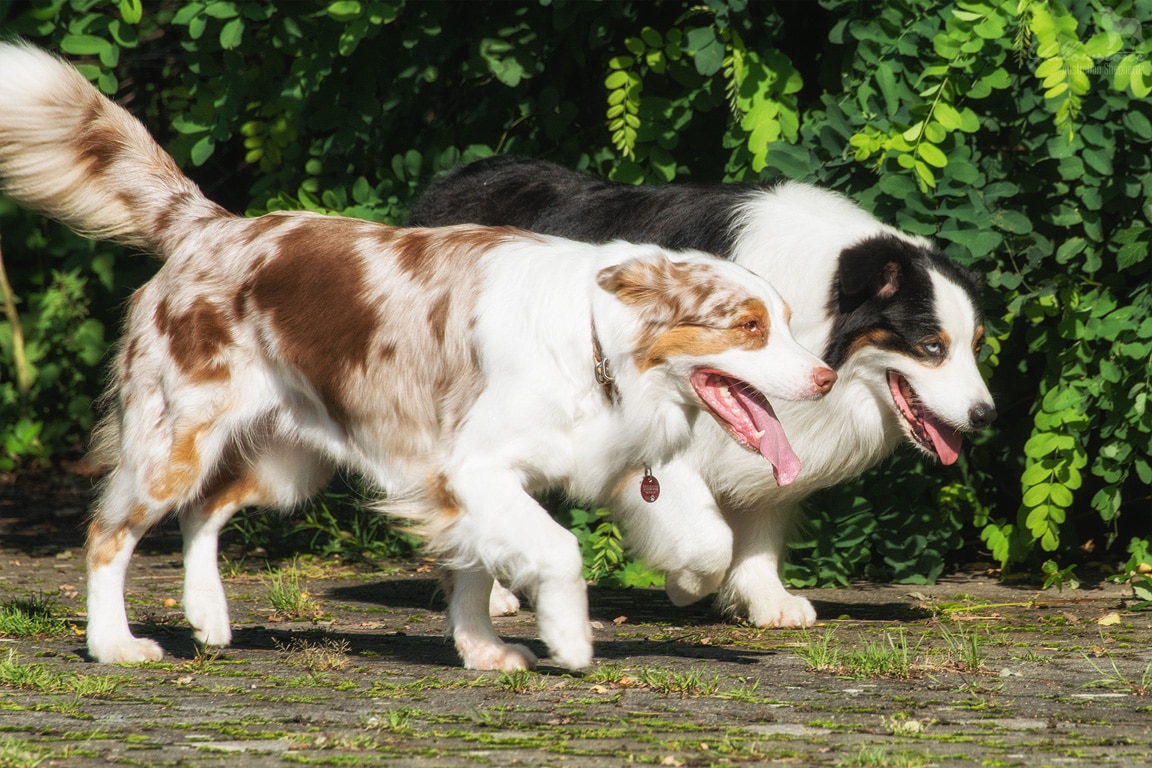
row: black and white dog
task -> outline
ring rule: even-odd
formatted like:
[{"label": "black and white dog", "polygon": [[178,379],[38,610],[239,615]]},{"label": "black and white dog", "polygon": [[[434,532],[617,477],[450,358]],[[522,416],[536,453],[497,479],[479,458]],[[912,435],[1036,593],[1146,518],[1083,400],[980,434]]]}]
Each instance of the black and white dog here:
[{"label": "black and white dog", "polygon": [[791,181],[773,185],[689,184],[659,187],[616,184],[549,163],[512,157],[493,157],[460,167],[435,180],[411,209],[409,224],[427,226],[456,223],[505,224],[597,243],[618,239],[700,250],[727,257],[769,279],[790,305],[795,337],[839,372],[838,386],[820,402],[780,403],[777,412],[805,471],[795,483],[782,487],[755,457],[734,446],[719,427],[699,421],[691,450],[654,471],[664,490],[653,504],[642,499],[630,482],[611,501],[632,550],[653,567],[666,571],[666,590],[675,604],[689,604],[719,589],[721,606],[759,626],[808,626],[817,618],[810,601],[787,592],[778,574],[803,500],[815,491],[852,478],[890,455],[903,438],[946,465],[957,461],[962,433],[986,428],[997,413],[975,361],[984,337],[978,276],[947,259],[930,242],[885,225],[839,194]]}]

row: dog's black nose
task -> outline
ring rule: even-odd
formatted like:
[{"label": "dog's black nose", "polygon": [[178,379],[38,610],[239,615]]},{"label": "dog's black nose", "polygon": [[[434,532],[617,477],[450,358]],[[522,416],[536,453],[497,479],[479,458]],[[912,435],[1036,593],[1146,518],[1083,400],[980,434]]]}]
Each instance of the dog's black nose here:
[{"label": "dog's black nose", "polygon": [[978,430],[986,428],[994,421],[997,416],[996,408],[990,403],[980,403],[971,407],[969,414],[969,421],[972,428]]}]

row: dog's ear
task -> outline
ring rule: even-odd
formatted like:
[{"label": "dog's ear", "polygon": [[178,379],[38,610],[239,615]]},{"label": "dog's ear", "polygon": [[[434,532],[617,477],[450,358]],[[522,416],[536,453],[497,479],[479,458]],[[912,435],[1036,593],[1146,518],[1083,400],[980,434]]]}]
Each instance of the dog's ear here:
[{"label": "dog's ear", "polygon": [[840,313],[851,312],[871,299],[890,300],[900,291],[909,267],[909,260],[906,250],[908,246],[897,238],[879,237],[867,239],[841,251],[837,274],[835,302]]},{"label": "dog's ear", "polygon": [[647,258],[636,258],[602,269],[597,275],[597,283],[603,289],[614,294],[623,302],[629,304],[646,303],[658,294],[666,294],[676,279],[677,269],[683,269],[662,254]]}]

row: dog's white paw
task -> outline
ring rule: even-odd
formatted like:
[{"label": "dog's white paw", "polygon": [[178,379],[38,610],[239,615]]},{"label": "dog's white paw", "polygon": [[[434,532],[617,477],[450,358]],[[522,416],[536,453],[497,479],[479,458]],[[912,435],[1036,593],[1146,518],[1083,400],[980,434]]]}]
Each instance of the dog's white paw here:
[{"label": "dog's white paw", "polygon": [[719,588],[724,576],[724,572],[714,573],[705,573],[688,570],[670,571],[665,575],[665,591],[672,603],[677,606],[683,607],[699,601]]},{"label": "dog's white paw", "polygon": [[90,637],[88,645],[88,650],[91,657],[98,662],[103,663],[160,661],[164,655],[163,651],[159,644],[149,639],[129,636],[115,641],[93,641]]},{"label": "dog's white paw", "polygon": [[229,622],[226,615],[222,622],[218,620],[214,621],[197,623],[189,617],[194,629],[194,638],[200,643],[207,646],[223,647],[231,645],[232,635]]},{"label": "dog's white paw", "polygon": [[520,611],[520,602],[515,594],[496,581],[490,594],[489,605],[489,616],[514,616]]},{"label": "dog's white paw", "polygon": [[537,663],[537,658],[527,647],[517,644],[497,643],[499,644],[473,644],[466,650],[458,646],[466,669],[486,671],[502,671],[509,672],[534,668]]},{"label": "dog's white paw", "polygon": [[593,657],[593,646],[589,639],[572,637],[558,642],[548,642],[550,653],[549,661],[554,665],[571,670],[578,670],[583,669],[591,665]]},{"label": "dog's white paw", "polygon": [[809,600],[782,591],[771,595],[769,599],[757,599],[750,604],[748,610],[748,620],[758,627],[799,628],[813,626],[817,617],[816,611]]},{"label": "dog's white paw", "polygon": [[226,601],[223,603],[202,597],[194,602],[188,600],[185,610],[186,618],[193,627],[195,640],[204,645],[222,647],[231,644],[232,636]]}]

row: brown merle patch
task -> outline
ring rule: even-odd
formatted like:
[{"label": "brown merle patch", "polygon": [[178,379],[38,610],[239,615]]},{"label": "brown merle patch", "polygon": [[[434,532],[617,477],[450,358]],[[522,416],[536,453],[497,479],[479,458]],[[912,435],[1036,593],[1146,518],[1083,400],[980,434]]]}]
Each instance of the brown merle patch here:
[{"label": "brown merle patch", "polygon": [[450,228],[401,230],[391,245],[393,256],[399,269],[418,282],[425,285],[442,282],[444,269],[466,270],[475,265],[480,254],[514,237],[529,236],[521,230],[508,227],[459,226]]},{"label": "brown merle patch", "polygon": [[348,409],[342,398],[349,375],[367,367],[372,342],[379,324],[379,310],[370,300],[366,282],[366,267],[352,245],[365,223],[341,219],[318,219],[287,232],[278,239],[276,251],[266,263],[255,269],[235,300],[237,306],[245,310],[249,296],[254,306],[269,315],[280,344],[280,353],[286,362],[301,372],[315,387],[334,418],[343,422]]},{"label": "brown merle patch", "polygon": [[204,297],[197,297],[185,312],[172,317],[166,299],[157,305],[154,315],[154,321],[158,330],[167,337],[170,356],[181,371],[194,383],[200,384],[226,381],[231,377],[227,362],[220,359],[221,354],[233,343],[231,320],[220,308]]},{"label": "brown merle patch", "polygon": [[206,424],[176,434],[168,458],[167,465],[158,469],[146,479],[148,494],[158,501],[166,502],[187,495],[199,479],[201,464],[198,442],[202,432],[210,426]]}]

